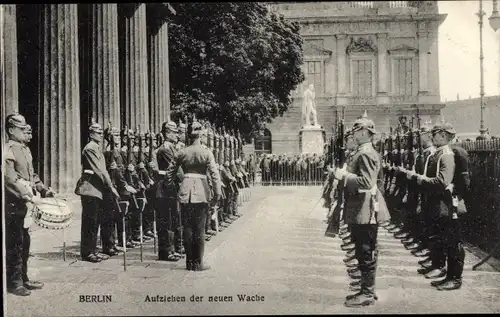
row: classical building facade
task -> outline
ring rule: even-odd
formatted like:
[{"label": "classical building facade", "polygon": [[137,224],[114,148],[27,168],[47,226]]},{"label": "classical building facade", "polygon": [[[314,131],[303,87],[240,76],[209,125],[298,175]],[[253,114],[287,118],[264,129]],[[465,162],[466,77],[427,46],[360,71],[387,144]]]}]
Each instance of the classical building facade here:
[{"label": "classical building facade", "polygon": [[158,131],[162,122],[169,116],[168,17],[176,11],[167,3],[133,3],[127,4],[76,4],[0,5],[2,122],[9,113],[18,112],[24,115],[33,128],[34,137],[30,145],[34,158],[35,168],[43,181],[60,193],[71,193],[81,173],[81,149],[87,142],[87,128],[93,118],[105,128],[111,123],[115,127],[121,129],[125,126],[132,128],[140,127],[142,131]]},{"label": "classical building facade", "polygon": [[303,68],[306,78],[302,86],[292,93],[293,103],[291,108],[283,117],[275,119],[268,127],[272,140],[272,153],[297,153],[299,149],[299,131],[301,127],[301,110],[304,89],[310,84],[315,85],[317,111],[319,124],[323,126],[329,139],[336,119],[344,109],[344,117],[347,125],[351,126],[354,120],[366,110],[369,117],[374,119],[378,130],[388,132],[391,126],[396,126],[399,116],[415,114],[417,107],[422,118],[435,120],[440,114],[440,109],[444,106],[440,103],[438,45],[438,26],[446,19],[446,14],[439,14],[436,1],[348,1],[342,2],[266,2],[272,11],[283,14],[286,19],[298,22],[301,27],[300,32],[304,42],[304,63]]}]

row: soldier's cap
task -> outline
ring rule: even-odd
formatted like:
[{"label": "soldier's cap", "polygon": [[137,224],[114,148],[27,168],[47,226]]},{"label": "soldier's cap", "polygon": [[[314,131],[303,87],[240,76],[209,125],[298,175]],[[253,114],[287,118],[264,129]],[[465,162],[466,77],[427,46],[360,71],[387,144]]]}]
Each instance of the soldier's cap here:
[{"label": "soldier's cap", "polygon": [[16,113],[17,114],[12,114],[7,116],[6,121],[6,125],[7,129],[10,128],[15,127],[23,129],[27,129],[27,125],[25,117],[23,115]]},{"label": "soldier's cap", "polygon": [[439,123],[441,124],[437,124],[433,127],[431,132],[434,134],[437,133],[442,132],[446,132],[453,135],[457,133],[456,132],[452,124],[448,123]]},{"label": "soldier's cap", "polygon": [[94,124],[91,124],[89,128],[89,132],[98,133],[103,133],[103,130],[101,125],[97,123],[92,123]]},{"label": "soldier's cap", "polygon": [[371,120],[363,117],[361,118],[360,118],[355,121],[353,126],[351,130],[353,132],[352,133],[365,129],[369,131],[373,134],[376,134],[377,132],[375,129],[374,122]]},{"label": "soldier's cap", "polygon": [[176,133],[178,132],[177,125],[176,123],[172,121],[168,121],[163,123],[161,129],[162,132],[171,133]]},{"label": "soldier's cap", "polygon": [[190,135],[193,136],[198,136],[202,135],[204,131],[202,125],[198,122],[193,122],[191,126],[191,130]]}]

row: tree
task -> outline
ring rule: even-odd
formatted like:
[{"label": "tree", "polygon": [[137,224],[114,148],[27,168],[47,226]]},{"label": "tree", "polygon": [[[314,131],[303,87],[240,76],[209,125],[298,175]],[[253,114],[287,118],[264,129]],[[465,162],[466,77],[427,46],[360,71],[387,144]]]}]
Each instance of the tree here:
[{"label": "tree", "polygon": [[229,129],[239,129],[243,135],[249,135],[285,112],[291,104],[291,92],[305,79],[300,66],[303,64],[302,45],[298,24],[287,21],[281,16],[269,12],[265,6],[259,3],[176,3],[175,7],[177,14],[169,25],[169,44],[172,118],[176,119],[191,114],[196,114],[197,118],[206,119],[219,127],[224,126]]}]

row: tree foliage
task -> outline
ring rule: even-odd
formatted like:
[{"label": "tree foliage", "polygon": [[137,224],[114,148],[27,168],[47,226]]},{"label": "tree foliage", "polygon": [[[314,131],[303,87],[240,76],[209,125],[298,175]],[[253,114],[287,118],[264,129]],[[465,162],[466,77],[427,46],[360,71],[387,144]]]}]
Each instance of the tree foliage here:
[{"label": "tree foliage", "polygon": [[172,119],[194,114],[199,118],[208,120],[219,127],[224,126],[229,129],[239,129],[243,135],[247,135],[261,128],[263,124],[284,113],[291,104],[291,92],[305,79],[300,67],[303,62],[302,45],[298,24],[287,21],[281,16],[269,12],[265,6],[259,3],[176,3],[175,8],[177,13],[169,25],[169,53]]}]

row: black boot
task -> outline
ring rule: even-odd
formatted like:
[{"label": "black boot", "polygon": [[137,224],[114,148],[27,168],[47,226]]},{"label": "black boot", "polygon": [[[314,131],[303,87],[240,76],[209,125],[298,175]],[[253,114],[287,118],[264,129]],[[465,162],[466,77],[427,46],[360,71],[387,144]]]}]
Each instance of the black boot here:
[{"label": "black boot", "polygon": [[369,306],[374,304],[376,299],[375,300],[374,285],[374,272],[369,271],[362,273],[361,286],[361,290],[359,293],[346,297],[345,307],[356,307]]}]

